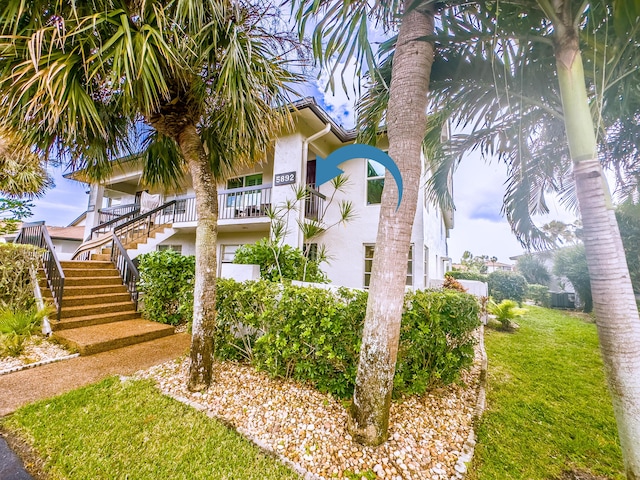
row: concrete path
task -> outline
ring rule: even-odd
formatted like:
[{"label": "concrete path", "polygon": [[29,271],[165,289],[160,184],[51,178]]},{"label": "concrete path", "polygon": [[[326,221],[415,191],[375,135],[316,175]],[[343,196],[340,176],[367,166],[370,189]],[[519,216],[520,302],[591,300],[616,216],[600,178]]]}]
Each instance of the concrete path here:
[{"label": "concrete path", "polygon": [[182,333],[169,336],[154,340],[93,355],[77,357],[72,359],[0,376],[0,417],[11,413],[21,406],[35,401],[52,397],[89,384],[95,383],[111,375],[130,375],[137,371],[174,359],[187,353],[190,345],[190,335]]}]

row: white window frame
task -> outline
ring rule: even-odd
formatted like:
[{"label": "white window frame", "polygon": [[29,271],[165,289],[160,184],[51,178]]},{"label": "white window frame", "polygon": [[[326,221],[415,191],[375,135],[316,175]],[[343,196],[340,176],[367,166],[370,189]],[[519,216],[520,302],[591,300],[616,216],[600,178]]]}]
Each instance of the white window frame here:
[{"label": "white window frame", "polygon": [[[410,248],[408,261],[407,266],[407,271],[405,285],[408,286],[414,286],[414,274],[415,270],[414,259],[414,244],[411,244]],[[363,288],[368,290],[369,286],[367,280],[367,276],[370,282],[371,271],[367,271],[367,261],[373,261],[373,254],[371,257],[367,257],[367,247],[375,247],[375,244],[371,243],[366,243],[368,244],[363,244],[364,249],[363,256],[364,261],[363,270]]]}]

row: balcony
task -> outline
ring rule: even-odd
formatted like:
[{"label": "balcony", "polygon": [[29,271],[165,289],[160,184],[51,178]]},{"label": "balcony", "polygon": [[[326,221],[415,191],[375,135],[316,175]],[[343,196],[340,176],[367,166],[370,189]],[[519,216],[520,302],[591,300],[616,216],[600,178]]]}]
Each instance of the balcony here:
[{"label": "balcony", "polygon": [[[227,190],[219,190],[218,195],[218,203],[219,211],[218,220],[226,220],[260,218],[267,218],[267,212],[271,205],[271,196],[272,186],[270,185],[260,185]],[[197,214],[195,197],[177,199],[175,204],[167,208],[163,213],[173,219],[172,223],[176,223],[197,222]]]}]

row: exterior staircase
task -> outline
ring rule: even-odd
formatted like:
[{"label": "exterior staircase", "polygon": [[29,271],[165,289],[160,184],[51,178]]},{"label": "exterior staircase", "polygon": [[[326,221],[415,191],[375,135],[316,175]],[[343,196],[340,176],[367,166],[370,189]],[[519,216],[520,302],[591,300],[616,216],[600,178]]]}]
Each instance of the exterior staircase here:
[{"label": "exterior staircase", "polygon": [[[174,327],[141,319],[118,271],[109,259],[110,252],[103,249],[102,253],[92,255],[91,260],[60,262],[64,275],[64,292],[59,321],[52,320],[53,339],[85,356],[155,339],[174,334]],[[45,297],[52,298],[52,294],[47,287],[46,280],[41,280],[40,286]]]}]

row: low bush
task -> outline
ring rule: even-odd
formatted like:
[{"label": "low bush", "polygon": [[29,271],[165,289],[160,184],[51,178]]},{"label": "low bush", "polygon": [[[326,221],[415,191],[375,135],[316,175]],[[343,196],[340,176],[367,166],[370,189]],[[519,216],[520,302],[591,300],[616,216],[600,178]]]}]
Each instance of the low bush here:
[{"label": "low bush", "polygon": [[33,246],[10,243],[0,243],[0,306],[9,306],[16,309],[28,309],[35,304],[34,293],[31,278],[31,271],[36,271],[40,264],[41,250]]},{"label": "low bush", "polygon": [[545,285],[533,284],[529,284],[527,288],[527,298],[532,301],[539,306],[545,307],[549,307],[551,302],[551,297],[549,291],[549,287]]},{"label": "low bush", "polygon": [[479,281],[487,283],[488,279],[488,275],[475,272],[471,272],[455,270],[453,270],[446,273],[446,275],[450,276],[458,280],[468,280]]},{"label": "low bush", "polygon": [[488,274],[488,286],[489,294],[497,304],[506,299],[513,300],[521,304],[524,299],[527,289],[527,283],[524,277],[516,272],[504,271],[496,271]]},{"label": "low bush", "polygon": [[146,318],[166,324],[177,325],[191,320],[193,307],[193,285],[195,273],[195,256],[184,256],[172,250],[165,250],[140,255],[138,267],[140,278],[138,286],[140,292],[144,294],[143,313]]},{"label": "low bush", "polygon": [[[229,280],[220,280],[218,287],[218,327],[216,335],[216,354],[218,358],[250,362],[274,376],[310,382],[319,389],[344,398],[352,395],[354,385],[368,292],[341,289],[335,292],[324,289],[275,284],[261,281],[240,284]],[[424,393],[428,386],[455,381],[461,369],[471,364],[473,356],[473,330],[479,325],[477,300],[471,295],[445,290],[441,291],[423,291],[407,294],[403,317],[394,391],[395,395]]]},{"label": "low bush", "polygon": [[445,276],[442,288],[448,290],[452,290],[460,292],[466,292],[467,290],[460,282],[453,277],[447,274]]},{"label": "low bush", "polygon": [[480,325],[478,316],[480,305],[473,295],[443,290],[441,291],[420,291],[408,293],[405,298],[405,306],[402,321],[398,359],[394,381],[394,391],[398,394],[423,394],[429,386],[436,384],[447,384],[457,379],[461,370],[472,364],[474,355],[474,344],[473,331]]}]

